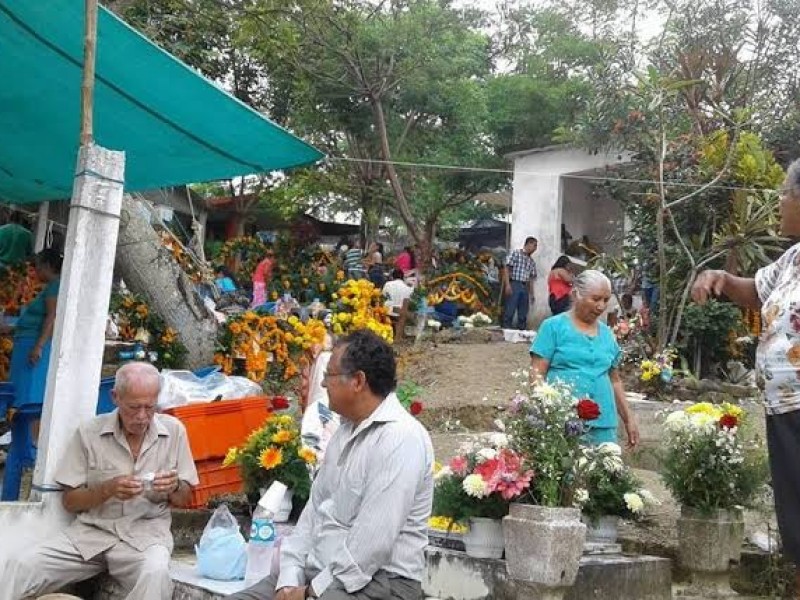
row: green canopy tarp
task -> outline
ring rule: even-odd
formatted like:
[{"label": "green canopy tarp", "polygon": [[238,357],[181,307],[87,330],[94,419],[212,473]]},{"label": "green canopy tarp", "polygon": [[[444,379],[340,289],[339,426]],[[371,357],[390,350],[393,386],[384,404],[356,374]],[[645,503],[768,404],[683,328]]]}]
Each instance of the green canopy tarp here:
[{"label": "green canopy tarp", "polygon": [[[149,41],[105,9],[100,10],[98,28],[94,129],[96,142],[106,148],[126,151],[125,189],[135,191],[194,182],[214,180],[310,164],[322,157],[317,150],[255,112]],[[78,146],[83,39],[83,0],[0,0],[0,203],[27,203],[70,198]]]}]

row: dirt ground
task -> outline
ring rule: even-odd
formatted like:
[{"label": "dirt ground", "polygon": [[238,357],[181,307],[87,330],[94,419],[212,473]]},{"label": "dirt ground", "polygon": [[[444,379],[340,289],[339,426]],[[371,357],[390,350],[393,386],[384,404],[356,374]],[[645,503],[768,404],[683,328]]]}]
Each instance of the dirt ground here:
[{"label": "dirt ground", "polygon": [[400,367],[400,380],[414,382],[422,387],[421,399],[425,407],[421,420],[433,431],[454,432],[467,430],[484,431],[491,427],[491,423],[504,408],[516,389],[511,373],[530,364],[527,344],[497,343],[473,343],[467,342],[437,343],[427,342],[417,348],[407,347],[401,352]]}]

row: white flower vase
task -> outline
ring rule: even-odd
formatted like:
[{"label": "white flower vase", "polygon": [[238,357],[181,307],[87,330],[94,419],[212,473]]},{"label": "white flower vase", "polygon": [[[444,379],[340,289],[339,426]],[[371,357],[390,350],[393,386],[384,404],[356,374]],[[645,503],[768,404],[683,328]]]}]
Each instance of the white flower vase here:
[{"label": "white flower vase", "polygon": [[[278,511],[273,517],[273,523],[284,523],[288,522],[293,506],[293,491],[290,489],[285,492]],[[264,487],[259,490],[262,497],[266,491]]]},{"label": "white flower vase", "polygon": [[502,521],[498,519],[482,518],[471,518],[469,521],[469,530],[463,536],[466,553],[469,557],[489,559],[499,559],[503,556],[505,545],[502,525]]},{"label": "white flower vase", "polygon": [[618,536],[618,527],[620,519],[618,516],[601,516],[594,520],[585,517],[581,519],[587,525],[586,542],[594,544],[616,544]]}]

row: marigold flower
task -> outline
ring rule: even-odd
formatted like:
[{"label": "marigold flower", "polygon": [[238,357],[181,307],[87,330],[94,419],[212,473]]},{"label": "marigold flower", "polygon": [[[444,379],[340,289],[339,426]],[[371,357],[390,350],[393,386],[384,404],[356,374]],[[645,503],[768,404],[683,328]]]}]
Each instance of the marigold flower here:
[{"label": "marigold flower", "polygon": [[303,459],[306,464],[312,465],[316,463],[317,459],[317,455],[315,451],[311,448],[306,446],[302,446],[298,451],[298,456]]},{"label": "marigold flower", "polygon": [[289,431],[281,429],[272,436],[271,441],[276,444],[283,444],[287,443],[293,439],[293,434]]},{"label": "marigold flower", "polygon": [[266,470],[270,470],[282,464],[283,460],[282,452],[279,448],[270,447],[263,450],[259,457],[259,464]]}]

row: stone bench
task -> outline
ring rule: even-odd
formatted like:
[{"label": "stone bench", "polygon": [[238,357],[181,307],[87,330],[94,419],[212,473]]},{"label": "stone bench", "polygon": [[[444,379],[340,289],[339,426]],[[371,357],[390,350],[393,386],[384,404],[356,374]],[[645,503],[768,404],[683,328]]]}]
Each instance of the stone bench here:
[{"label": "stone bench", "polygon": [[[582,558],[577,581],[564,600],[669,600],[671,596],[671,576],[670,561],[661,557],[617,555],[586,555]],[[508,579],[504,560],[478,559],[468,557],[464,552],[429,546],[426,551],[427,571],[423,586],[426,598],[448,600],[529,600],[518,593],[513,583]],[[220,582],[202,578],[196,573],[194,556],[184,556],[172,561],[170,570],[175,584],[173,600],[219,600],[246,587],[244,582]],[[106,600],[119,598],[119,591],[111,580],[106,577],[97,582],[92,600]]]}]

